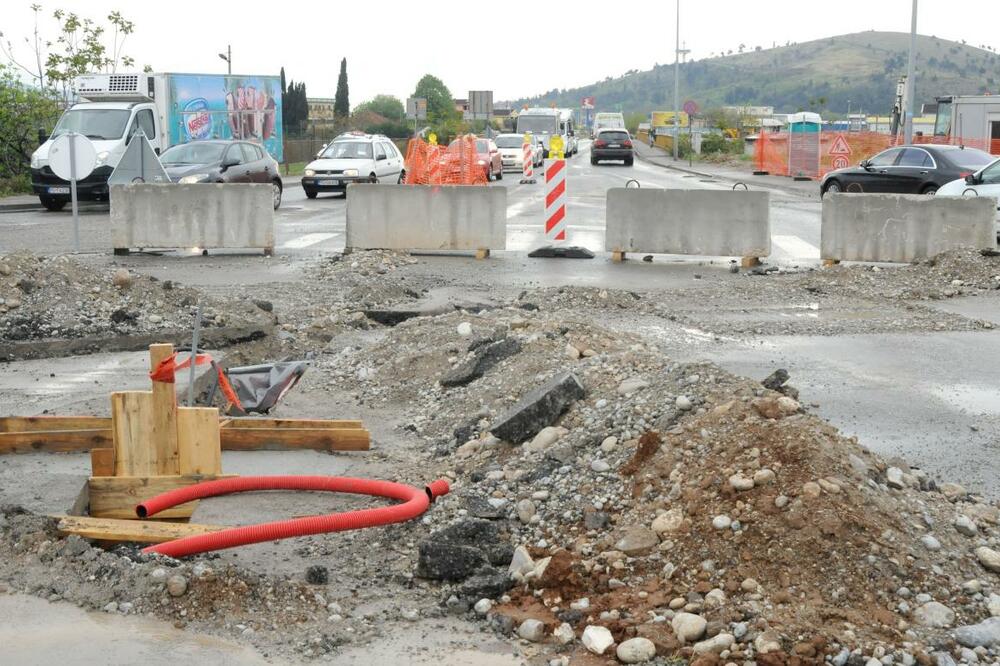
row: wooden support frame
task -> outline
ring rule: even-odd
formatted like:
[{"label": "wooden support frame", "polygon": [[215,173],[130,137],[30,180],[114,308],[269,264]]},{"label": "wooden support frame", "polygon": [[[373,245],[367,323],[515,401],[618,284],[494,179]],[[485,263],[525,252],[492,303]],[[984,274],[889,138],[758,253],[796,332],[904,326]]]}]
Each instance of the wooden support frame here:
[{"label": "wooden support frame", "polygon": [[[226,475],[215,476],[209,475],[172,475],[168,476],[133,477],[127,476],[91,477],[88,481],[90,516],[100,518],[136,519],[135,506],[141,502],[166,492],[216,478],[227,478]],[[176,506],[157,514],[155,519],[189,519],[199,503],[195,501]]]},{"label": "wooden support frame", "polygon": [[227,527],[197,524],[100,518],[84,516],[55,515],[51,517],[58,519],[57,530],[64,536],[72,534],[85,538],[106,541],[118,541],[155,544],[189,536],[198,535],[219,531]]}]

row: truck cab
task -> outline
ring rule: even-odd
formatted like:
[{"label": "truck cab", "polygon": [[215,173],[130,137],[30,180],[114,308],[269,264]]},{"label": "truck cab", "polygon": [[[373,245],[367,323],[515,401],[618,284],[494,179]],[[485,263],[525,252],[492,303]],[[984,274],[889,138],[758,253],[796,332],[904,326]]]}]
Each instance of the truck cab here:
[{"label": "truck cab", "polygon": [[95,168],[90,175],[77,181],[77,196],[80,201],[106,201],[108,197],[108,179],[124,153],[129,142],[141,129],[157,153],[169,146],[169,137],[165,136],[163,111],[157,104],[156,78],[152,75],[140,74],[104,74],[80,77],[75,84],[75,90],[81,100],[67,108],[52,133],[34,153],[31,160],[31,178],[33,191],[48,210],[59,211],[70,201],[70,187],[68,182],[56,176],[50,167],[48,157],[53,141],[61,135],[70,132],[76,132],[87,137],[93,144],[97,157]]},{"label": "truck cab", "polygon": [[528,132],[540,139],[544,147],[544,157],[548,159],[550,152],[550,141],[553,136],[562,136],[565,157],[569,157],[578,152],[578,148],[573,120],[571,111],[551,108],[530,108],[522,111],[517,118],[517,133],[522,135]]}]

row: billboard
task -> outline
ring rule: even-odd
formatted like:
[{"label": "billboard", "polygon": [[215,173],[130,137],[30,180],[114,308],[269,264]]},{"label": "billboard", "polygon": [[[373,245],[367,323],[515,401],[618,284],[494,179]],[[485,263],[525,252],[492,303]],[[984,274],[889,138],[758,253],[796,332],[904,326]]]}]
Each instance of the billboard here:
[{"label": "billboard", "polygon": [[283,138],[280,78],[275,76],[243,76],[171,74],[168,81],[168,123],[171,145],[206,139],[221,139],[244,140],[260,144],[280,163],[283,159]]},{"label": "billboard", "polygon": [[[674,112],[661,112],[651,112],[651,127],[672,127],[674,123]],[[679,127],[689,127],[689,119],[688,114],[683,111],[679,113]]]}]

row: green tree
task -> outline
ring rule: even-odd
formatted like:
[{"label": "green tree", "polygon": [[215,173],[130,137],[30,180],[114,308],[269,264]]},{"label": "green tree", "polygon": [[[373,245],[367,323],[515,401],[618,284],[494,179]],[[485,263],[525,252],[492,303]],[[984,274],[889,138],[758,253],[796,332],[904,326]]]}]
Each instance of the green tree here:
[{"label": "green tree", "polygon": [[412,96],[416,98],[427,98],[428,121],[433,125],[440,123],[444,124],[460,120],[452,95],[446,85],[438,78],[428,73],[420,79]]},{"label": "green tree", "polygon": [[27,189],[31,154],[38,146],[38,129],[51,130],[59,116],[59,106],[54,96],[33,85],[26,84],[20,79],[14,66],[0,63],[0,151],[0,191]]},{"label": "green tree", "polygon": [[334,111],[335,115],[341,118],[345,118],[350,115],[349,92],[348,88],[347,65],[346,58],[342,58],[334,102]]},{"label": "green tree", "polygon": [[403,121],[405,117],[405,109],[401,100],[395,96],[383,94],[379,94],[372,99],[364,102],[360,104],[355,108],[354,113],[359,113],[370,112],[375,113],[389,120],[399,122]]}]

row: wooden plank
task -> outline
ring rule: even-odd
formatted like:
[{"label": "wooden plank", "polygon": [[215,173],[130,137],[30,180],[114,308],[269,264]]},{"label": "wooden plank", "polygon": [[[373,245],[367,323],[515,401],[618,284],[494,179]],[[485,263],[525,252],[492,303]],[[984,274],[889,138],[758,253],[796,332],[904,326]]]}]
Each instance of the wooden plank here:
[{"label": "wooden plank", "polygon": [[[182,476],[167,476],[135,477],[131,476],[93,477],[89,478],[90,515],[94,517],[109,518],[136,519],[135,506],[143,501],[165,492],[215,478],[222,477],[194,475]],[[155,518],[189,518],[197,506],[197,500],[174,507],[163,512],[156,514]]]},{"label": "wooden plank", "polygon": [[59,522],[56,529],[63,535],[75,534],[84,538],[108,541],[123,541],[141,543],[160,543],[184,537],[218,531],[227,528],[220,526],[152,521],[99,518],[84,516],[58,516]]},{"label": "wooden plank", "polygon": [[370,449],[370,433],[363,428],[349,429],[279,428],[226,428],[221,430],[222,448],[226,450],[288,450],[307,449],[327,451],[361,451]]},{"label": "wooden plank", "polygon": [[57,431],[109,429],[111,425],[111,419],[106,417],[41,415],[37,416],[22,416],[0,417],[0,434],[7,433],[19,433],[37,431]]},{"label": "wooden plank", "polygon": [[[152,382],[152,410],[148,446],[152,448],[155,471],[151,472],[160,475],[180,474],[179,457],[179,446],[177,424],[177,407],[175,383],[161,382]],[[150,371],[155,370],[161,362],[169,358],[173,353],[174,347],[169,344],[150,344]]]},{"label": "wooden plank", "polygon": [[101,448],[114,446],[111,428],[96,430],[70,430],[48,431],[0,432],[0,454],[42,452],[81,452],[88,451],[94,448]]},{"label": "wooden plank", "polygon": [[89,506],[89,482],[85,481],[82,485],[81,489],[78,494],[76,499],[68,512],[70,516],[81,516],[86,514]]},{"label": "wooden plank", "polygon": [[115,471],[114,458],[114,448],[95,448],[90,451],[91,458],[92,472],[91,476],[114,476]]},{"label": "wooden plank", "polygon": [[217,408],[201,408],[179,407],[177,413],[177,425],[179,452],[179,474],[221,474],[221,446],[219,420],[219,412]]},{"label": "wooden plank", "polygon": [[155,455],[148,438],[152,429],[153,397],[152,392],[117,392],[111,394],[112,416],[115,456],[115,472],[117,476],[143,477],[156,476],[157,469]]},{"label": "wooden plank", "polygon": [[221,422],[221,427],[231,429],[266,428],[302,428],[325,429],[353,429],[364,428],[361,420],[333,420],[311,419],[280,419],[245,417],[234,417]]}]

